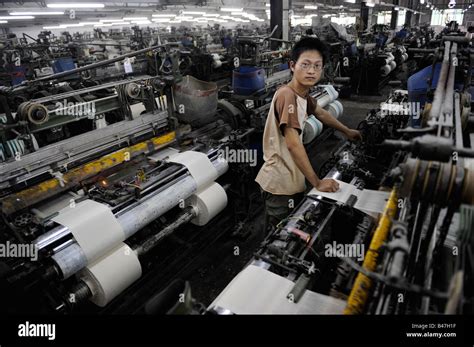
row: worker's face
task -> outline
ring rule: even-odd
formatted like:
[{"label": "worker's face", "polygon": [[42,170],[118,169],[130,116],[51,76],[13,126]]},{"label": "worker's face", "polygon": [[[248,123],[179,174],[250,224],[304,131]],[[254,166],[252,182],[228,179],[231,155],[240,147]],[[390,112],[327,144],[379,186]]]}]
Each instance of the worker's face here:
[{"label": "worker's face", "polygon": [[296,62],[290,60],[290,68],[293,73],[293,77],[302,85],[309,87],[311,87],[318,83],[321,78],[323,74],[323,60],[322,56],[319,51],[313,50],[309,50],[311,51],[306,51],[301,54]]}]

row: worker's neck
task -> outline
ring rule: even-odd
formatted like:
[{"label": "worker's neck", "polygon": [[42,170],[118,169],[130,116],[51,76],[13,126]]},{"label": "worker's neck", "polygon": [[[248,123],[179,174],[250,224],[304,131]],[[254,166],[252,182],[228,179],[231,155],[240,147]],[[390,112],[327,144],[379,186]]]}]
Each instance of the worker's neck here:
[{"label": "worker's neck", "polygon": [[287,84],[297,93],[297,94],[303,97],[306,97],[308,94],[310,90],[310,87],[305,86],[300,83],[294,78]]}]

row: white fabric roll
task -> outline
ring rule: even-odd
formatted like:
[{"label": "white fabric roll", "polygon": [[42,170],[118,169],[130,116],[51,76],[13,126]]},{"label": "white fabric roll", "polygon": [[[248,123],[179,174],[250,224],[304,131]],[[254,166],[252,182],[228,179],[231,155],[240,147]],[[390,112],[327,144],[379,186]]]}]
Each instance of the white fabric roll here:
[{"label": "white fabric roll", "polygon": [[337,119],[342,115],[343,111],[343,105],[337,100],[328,105],[327,110]]},{"label": "white fabric roll", "polygon": [[218,177],[218,173],[210,160],[206,154],[200,152],[192,151],[188,151],[179,153],[169,158],[169,162],[178,163],[184,165],[189,171],[191,175],[195,180],[197,184],[198,190],[208,186]]},{"label": "white fabric roll", "polygon": [[303,143],[306,144],[311,142],[315,138],[321,134],[323,126],[321,122],[313,115],[311,115],[305,122],[305,124],[303,130]]},{"label": "white fabric roll", "polygon": [[64,226],[68,227],[77,242],[84,252],[89,264],[99,258],[106,252],[114,248],[124,240],[125,236],[121,226],[109,208],[103,204],[90,200],[86,200],[71,206],[69,206],[59,211],[59,215],[53,218],[54,221]]},{"label": "white fabric roll", "polygon": [[380,68],[380,69],[382,76],[386,76],[390,73],[391,69],[390,65],[385,65]]},{"label": "white fabric roll", "polygon": [[125,289],[139,278],[142,273],[141,265],[135,253],[128,245],[121,243],[118,247],[96,262],[90,265],[81,272],[79,276],[87,285],[90,289],[92,293],[91,301],[95,304],[101,307],[105,306],[110,302]]},{"label": "white fabric roll", "polygon": [[191,222],[196,225],[201,226],[206,224],[227,206],[227,196],[225,190],[217,183],[213,183],[207,187],[208,188],[203,189],[189,199],[189,204],[194,207],[197,213],[197,217],[194,218]]}]

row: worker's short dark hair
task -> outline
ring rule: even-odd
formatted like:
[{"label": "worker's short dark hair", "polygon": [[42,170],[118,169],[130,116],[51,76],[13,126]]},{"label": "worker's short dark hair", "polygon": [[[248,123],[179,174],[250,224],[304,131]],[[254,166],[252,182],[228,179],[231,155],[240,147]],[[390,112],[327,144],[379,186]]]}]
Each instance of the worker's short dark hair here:
[{"label": "worker's short dark hair", "polygon": [[295,62],[297,61],[302,53],[306,51],[314,50],[318,51],[321,55],[323,59],[323,66],[328,59],[328,48],[320,39],[311,37],[305,37],[300,40],[296,42],[292,49],[291,56],[291,60]]}]

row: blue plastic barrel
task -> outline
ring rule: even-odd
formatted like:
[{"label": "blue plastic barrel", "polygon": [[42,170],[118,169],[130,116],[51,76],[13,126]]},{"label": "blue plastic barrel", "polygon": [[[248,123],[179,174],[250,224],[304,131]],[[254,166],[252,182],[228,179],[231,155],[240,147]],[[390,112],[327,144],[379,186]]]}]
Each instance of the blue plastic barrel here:
[{"label": "blue plastic barrel", "polygon": [[288,63],[282,63],[284,64],[279,64],[278,67],[278,71],[283,71],[289,69],[289,67]]},{"label": "blue plastic barrel", "polygon": [[[407,82],[408,96],[410,102],[419,102],[423,105],[426,101],[426,95],[428,88],[428,82],[431,76],[432,70],[432,66],[430,65],[409,77]],[[431,82],[431,88],[435,88],[438,82],[439,77],[441,68],[441,63],[436,63],[433,78]]]},{"label": "blue plastic barrel", "polygon": [[[409,102],[413,102],[420,103],[420,106],[422,106],[426,103],[426,99],[428,88],[429,87],[428,82],[431,76],[432,72],[432,66],[430,65],[421,70],[409,77],[407,82],[408,96]],[[433,78],[431,82],[431,88],[435,88],[438,82],[439,77],[441,68],[441,63],[436,63]],[[411,126],[416,127],[416,128],[421,126],[421,117],[415,119],[411,119]]]},{"label": "blue plastic barrel", "polygon": [[237,69],[233,71],[233,90],[236,95],[250,95],[256,92],[265,88],[265,80],[266,78],[264,69],[259,67],[249,66],[242,66]]},{"label": "blue plastic barrel", "polygon": [[53,62],[53,69],[54,73],[58,73],[75,69],[76,67],[72,58],[68,57],[63,57],[65,58],[59,58]]},{"label": "blue plastic barrel", "polygon": [[13,66],[12,81],[12,85],[14,86],[20,84],[24,81],[26,80],[26,67],[24,66]]}]

